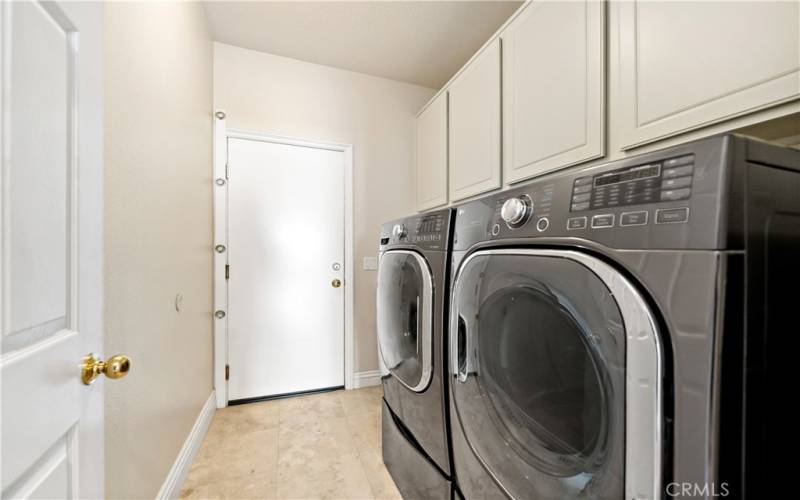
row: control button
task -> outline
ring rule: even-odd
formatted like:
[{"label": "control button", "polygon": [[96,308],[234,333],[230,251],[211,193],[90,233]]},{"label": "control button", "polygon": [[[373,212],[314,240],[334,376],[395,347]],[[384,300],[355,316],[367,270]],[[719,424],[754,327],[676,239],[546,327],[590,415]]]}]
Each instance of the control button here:
[{"label": "control button", "polygon": [[510,198],[504,202],[501,208],[501,218],[506,222],[509,227],[515,228],[520,227],[525,224],[530,217],[533,209],[533,204],[529,196],[523,195],[524,196]]},{"label": "control button", "polygon": [[662,174],[662,178],[664,179],[687,176],[692,174],[694,166],[692,165],[686,165],[673,168],[665,169]]},{"label": "control button", "polygon": [[544,217],[538,220],[536,226],[538,231],[541,232],[545,231],[549,226],[549,222],[548,218]]},{"label": "control button", "polygon": [[601,215],[596,215],[592,217],[591,227],[594,229],[597,228],[609,228],[614,226],[614,222],[615,218],[614,214],[603,214]]},{"label": "control button", "polygon": [[656,210],[656,224],[685,223],[689,220],[689,207],[681,207],[683,208],[663,209]]},{"label": "control button", "polygon": [[584,177],[575,179],[573,185],[576,186],[580,186],[593,183],[592,182],[592,177],[590,176],[586,176],[588,177]]},{"label": "control button", "polygon": [[579,203],[587,201],[591,198],[591,193],[585,193],[583,194],[574,195],[571,202],[575,203]]},{"label": "control button", "polygon": [[648,218],[648,211],[637,211],[635,212],[627,212],[622,214],[620,220],[620,226],[632,226],[643,225],[647,224]]},{"label": "control button", "polygon": [[673,189],[687,187],[691,186],[692,182],[692,177],[690,176],[676,178],[666,179],[662,182],[661,189]]},{"label": "control button", "polygon": [[395,238],[400,239],[406,236],[407,234],[405,226],[402,224],[396,224],[393,228],[393,236],[395,236]]},{"label": "control button", "polygon": [[587,226],[587,217],[574,217],[576,218],[571,218],[567,220],[567,230],[572,230],[585,229]]},{"label": "control button", "polygon": [[670,159],[664,161],[664,167],[667,168],[675,167],[689,164],[693,163],[694,159],[694,155],[689,155]]},{"label": "control button", "polygon": [[591,191],[592,187],[589,183],[584,185],[574,187],[573,192],[573,194],[579,194],[586,193]]},{"label": "control button", "polygon": [[498,224],[494,224],[491,229],[491,234],[494,236],[498,235],[500,230],[500,225]]},{"label": "control button", "polygon": [[590,202],[586,202],[582,203],[575,203],[571,205],[571,211],[580,211],[589,209],[590,205]]},{"label": "control button", "polygon": [[689,188],[682,188],[684,189],[667,190],[661,192],[661,201],[672,201],[685,199],[690,197],[691,189]]}]

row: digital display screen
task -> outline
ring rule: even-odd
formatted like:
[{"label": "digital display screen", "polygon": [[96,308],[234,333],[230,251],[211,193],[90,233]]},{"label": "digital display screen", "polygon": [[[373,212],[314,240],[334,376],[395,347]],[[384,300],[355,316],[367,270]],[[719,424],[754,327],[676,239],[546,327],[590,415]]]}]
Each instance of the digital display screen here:
[{"label": "digital display screen", "polygon": [[658,177],[660,174],[661,164],[652,164],[633,168],[625,171],[620,171],[604,174],[599,176],[594,179],[594,186],[597,187],[624,182],[644,179],[654,177]]},{"label": "digital display screen", "polygon": [[417,228],[417,233],[431,233],[438,232],[441,228],[442,221],[440,217],[433,217],[429,218],[424,218],[419,221]]}]

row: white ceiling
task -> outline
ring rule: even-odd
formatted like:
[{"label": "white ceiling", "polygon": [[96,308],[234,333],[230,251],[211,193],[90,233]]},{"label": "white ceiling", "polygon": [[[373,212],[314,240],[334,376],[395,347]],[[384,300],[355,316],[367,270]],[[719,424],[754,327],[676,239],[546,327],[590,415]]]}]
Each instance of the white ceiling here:
[{"label": "white ceiling", "polygon": [[209,1],[204,3],[212,38],[220,42],[292,58],[439,89],[503,23],[521,5],[519,1],[275,1],[246,2],[234,1]]}]

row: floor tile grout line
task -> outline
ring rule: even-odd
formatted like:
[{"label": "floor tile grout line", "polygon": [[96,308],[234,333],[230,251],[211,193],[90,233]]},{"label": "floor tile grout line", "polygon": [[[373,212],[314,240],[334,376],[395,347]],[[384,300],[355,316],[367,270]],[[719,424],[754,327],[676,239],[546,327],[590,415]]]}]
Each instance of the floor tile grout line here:
[{"label": "floor tile grout line", "polygon": [[370,479],[370,475],[365,463],[361,456],[361,452],[357,444],[356,435],[354,431],[352,423],[350,419],[346,417],[345,420],[351,439],[356,445],[355,447],[357,455],[356,455],[362,472],[367,481],[367,483],[372,494],[372,498],[373,500],[377,499],[377,494],[372,482]]},{"label": "floor tile grout line", "polygon": [[372,495],[373,499],[378,499],[378,494],[376,490],[373,485],[372,481],[369,480],[370,476],[369,472],[364,461],[360,452],[358,454],[358,459],[362,469],[368,480],[368,482]]},{"label": "floor tile grout line", "polygon": [[273,486],[273,498],[278,498],[280,475],[280,463],[281,459],[280,448],[280,438],[282,429],[281,408],[280,400],[276,405],[277,409],[277,424],[276,447],[276,455],[274,475],[275,479]]}]

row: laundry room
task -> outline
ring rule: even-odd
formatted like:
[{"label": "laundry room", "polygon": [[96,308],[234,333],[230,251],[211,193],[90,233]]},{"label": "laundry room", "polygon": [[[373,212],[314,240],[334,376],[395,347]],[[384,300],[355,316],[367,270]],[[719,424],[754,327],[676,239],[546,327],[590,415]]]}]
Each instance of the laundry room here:
[{"label": "laundry room", "polygon": [[389,500],[763,498],[781,491],[771,467],[780,410],[769,397],[775,354],[788,346],[795,255],[800,254],[800,0],[287,0],[127,1],[12,0],[0,2],[0,202],[1,218],[0,497],[11,499],[385,499]]}]

